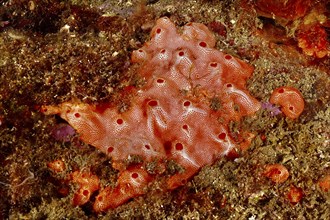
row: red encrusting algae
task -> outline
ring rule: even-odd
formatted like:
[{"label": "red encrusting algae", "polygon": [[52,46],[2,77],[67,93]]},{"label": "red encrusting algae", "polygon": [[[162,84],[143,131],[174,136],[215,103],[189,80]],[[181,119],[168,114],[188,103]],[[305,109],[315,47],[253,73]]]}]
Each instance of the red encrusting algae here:
[{"label": "red encrusting algae", "polygon": [[[183,27],[182,34],[179,34],[175,26],[167,17],[159,19],[151,32],[151,39],[141,48],[132,53],[132,62],[140,64],[138,74],[144,78],[146,82],[142,88],[131,90],[135,93],[130,109],[120,114],[116,108],[110,107],[102,108],[101,112],[97,106],[74,102],[65,102],[58,106],[43,106],[45,114],[58,114],[77,130],[82,140],[100,150],[113,159],[113,166],[120,171],[116,188],[104,187],[95,198],[94,210],[98,212],[117,207],[131,198],[144,194],[148,183],[155,178],[145,170],[146,163],[154,161],[174,161],[182,168],[182,172],[178,172],[169,177],[167,184],[167,189],[173,189],[184,184],[190,178],[202,167],[208,164],[212,164],[216,159],[229,153],[238,148],[247,149],[250,142],[254,135],[250,134],[246,136],[248,140],[242,140],[238,143],[231,136],[228,125],[232,121],[239,121],[243,116],[252,115],[261,108],[260,102],[250,95],[246,88],[246,80],[252,75],[253,67],[234,57],[214,49],[215,43],[214,35],[203,24],[195,23],[189,23]],[[93,191],[98,189],[98,184],[93,185],[92,189],[88,188],[86,192],[80,189],[87,186],[77,181],[81,179],[77,173],[74,182],[80,183],[81,187],[75,196],[74,205],[80,205],[85,203]],[[137,155],[143,159],[143,164],[130,169],[120,165],[131,155]],[[220,101],[217,109],[210,108],[212,98]]]},{"label": "red encrusting algae", "polygon": [[[295,36],[294,40],[297,42],[297,46],[301,48],[302,52],[308,56],[321,59],[330,56],[330,46],[329,37],[327,31],[329,27],[329,8],[326,1],[296,0],[278,0],[274,1],[264,0],[256,0],[252,1],[246,0],[241,0],[243,7],[249,10],[252,8],[256,11],[258,15],[269,19],[273,19],[275,24],[273,28],[277,29],[276,26],[280,25],[287,30],[287,38],[290,34]],[[275,31],[272,35],[276,38],[276,33],[279,31]]]},{"label": "red encrusting algae", "polygon": [[303,51],[306,55],[313,56],[318,58],[322,58],[328,56],[326,55],[330,55],[330,49],[329,38],[326,31],[324,27],[323,27],[319,24],[317,24],[310,27],[300,31],[297,37],[298,41],[298,45]]},{"label": "red encrusting algae", "polygon": [[312,0],[278,0],[274,1],[264,0],[254,0],[254,4],[256,8],[259,12],[268,16],[278,17],[290,20],[294,20],[305,15],[309,9],[311,5]]}]

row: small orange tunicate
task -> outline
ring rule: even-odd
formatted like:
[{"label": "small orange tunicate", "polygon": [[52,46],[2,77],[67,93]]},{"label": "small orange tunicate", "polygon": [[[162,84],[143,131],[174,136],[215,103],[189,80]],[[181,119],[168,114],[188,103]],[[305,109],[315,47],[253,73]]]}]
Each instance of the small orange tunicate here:
[{"label": "small orange tunicate", "polygon": [[304,100],[302,95],[299,90],[295,89],[297,88],[283,86],[278,88],[274,90],[270,98],[270,103],[280,105],[281,107],[281,111],[288,117],[292,119],[298,118],[303,111],[304,109]]},{"label": "small orange tunicate", "polygon": [[320,179],[318,183],[320,188],[321,188],[321,190],[325,192],[329,192],[330,190],[330,175],[328,175],[326,176],[321,179]]},{"label": "small orange tunicate", "polygon": [[289,173],[286,167],[280,164],[273,164],[271,165],[266,165],[265,170],[263,173],[263,175],[269,178],[274,182],[277,183],[281,183],[285,182],[288,178],[289,177]]},{"label": "small orange tunicate", "polygon": [[62,160],[58,159],[59,160],[55,160],[51,162],[47,163],[48,168],[49,168],[56,173],[58,173],[63,172],[66,168],[65,164]]},{"label": "small orange tunicate", "polygon": [[300,202],[301,199],[303,198],[304,194],[302,189],[298,187],[296,187],[292,185],[291,187],[290,185],[290,189],[288,193],[287,192],[287,197],[291,204],[294,205]]}]

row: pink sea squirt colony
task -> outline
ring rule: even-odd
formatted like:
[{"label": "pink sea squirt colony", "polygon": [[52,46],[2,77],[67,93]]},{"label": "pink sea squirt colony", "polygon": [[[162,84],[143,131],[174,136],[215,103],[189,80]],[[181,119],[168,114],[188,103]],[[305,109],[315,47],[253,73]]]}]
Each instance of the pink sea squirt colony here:
[{"label": "pink sea squirt colony", "polygon": [[[253,70],[251,66],[240,60],[215,49],[215,38],[205,25],[198,23],[189,23],[184,26],[180,33],[168,17],[163,17],[158,20],[151,32],[151,39],[141,48],[132,53],[132,62],[140,65],[138,72],[145,80],[145,85],[137,89],[129,110],[119,114],[116,107],[101,108],[95,105],[73,102],[66,102],[56,106],[43,106],[45,114],[58,114],[70,124],[79,133],[82,140],[98,149],[112,158],[114,168],[120,170],[116,188],[100,186],[97,176],[90,173],[79,173],[75,171],[72,175],[72,182],[79,184],[80,188],[75,194],[73,204],[82,205],[89,201],[91,194],[98,190],[93,207],[96,212],[106,211],[110,208],[114,208],[139,195],[146,193],[146,188],[149,182],[154,180],[155,175],[147,171],[146,164],[157,160],[159,164],[173,161],[182,168],[182,171],[174,173],[167,179],[166,189],[174,189],[183,184],[204,166],[212,163],[218,158],[228,154],[235,149],[243,148],[251,142],[247,140],[239,143],[232,137],[228,127],[230,121],[239,121],[243,116],[252,115],[261,108],[260,102],[250,95],[246,88],[246,81],[252,74]],[[138,155],[144,163],[127,167],[122,165],[131,155]],[[218,108],[210,108],[211,100],[218,100]]]}]

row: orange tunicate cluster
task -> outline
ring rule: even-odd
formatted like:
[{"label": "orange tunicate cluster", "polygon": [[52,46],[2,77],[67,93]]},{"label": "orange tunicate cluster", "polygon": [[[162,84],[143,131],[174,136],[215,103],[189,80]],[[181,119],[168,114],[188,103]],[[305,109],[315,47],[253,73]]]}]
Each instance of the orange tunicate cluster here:
[{"label": "orange tunicate cluster", "polygon": [[73,200],[73,204],[74,206],[78,206],[83,205],[89,201],[91,195],[100,188],[100,183],[99,178],[95,175],[91,174],[91,173],[86,171],[82,172],[78,171],[74,171],[76,172],[71,173],[70,178],[73,183],[77,183],[79,185],[79,189],[77,191],[74,195]]},{"label": "orange tunicate cluster", "polygon": [[131,167],[121,172],[118,178],[118,186],[114,189],[107,187],[103,190],[97,196],[93,207],[94,211],[98,212],[106,210],[110,208],[114,208],[120,205],[128,200],[133,197],[144,194],[144,189],[148,183],[151,179],[150,175],[141,167]]},{"label": "orange tunicate cluster", "polygon": [[[138,74],[145,79],[145,85],[137,90],[128,111],[119,114],[117,108],[109,107],[105,108],[81,103],[67,102],[57,106],[43,106],[45,114],[58,114],[75,128],[85,142],[97,148],[112,158],[119,172],[118,184],[115,188],[105,187],[95,199],[94,210],[98,212],[117,207],[131,198],[145,193],[145,188],[149,182],[153,180],[153,176],[146,171],[145,166],[149,161],[174,161],[183,169],[169,177],[167,184],[167,189],[173,189],[183,184],[202,167],[208,164],[212,164],[216,159],[227,154],[242,144],[246,148],[247,143],[243,141],[238,142],[233,139],[228,127],[229,121],[238,121],[244,116],[251,115],[260,109],[260,103],[250,95],[246,88],[246,81],[252,74],[253,68],[244,62],[230,55],[222,53],[214,48],[216,42],[214,36],[205,25],[197,23],[187,23],[180,34],[169,18],[164,17],[159,19],[151,32],[151,39],[141,48],[132,53],[132,62],[140,64]],[[118,164],[128,159],[130,155],[138,155],[145,162],[139,166],[124,168]],[[210,108],[210,100],[217,100],[217,108]]]}]

